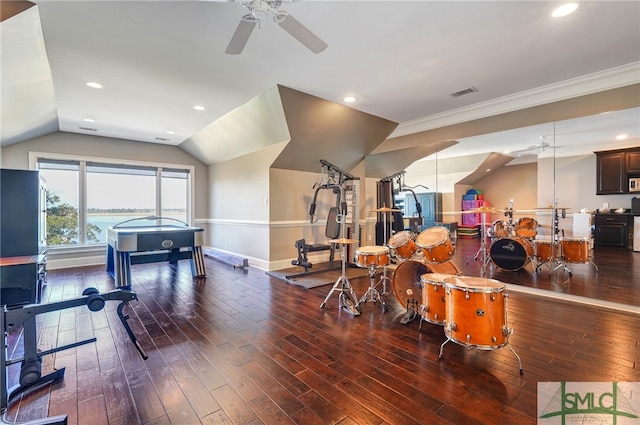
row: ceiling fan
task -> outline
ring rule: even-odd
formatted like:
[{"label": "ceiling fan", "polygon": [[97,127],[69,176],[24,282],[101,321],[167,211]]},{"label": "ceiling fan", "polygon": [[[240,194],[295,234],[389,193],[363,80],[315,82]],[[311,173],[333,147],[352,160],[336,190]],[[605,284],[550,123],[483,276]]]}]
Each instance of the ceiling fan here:
[{"label": "ceiling fan", "polygon": [[248,9],[250,13],[243,16],[240,21],[225,51],[228,54],[240,54],[243,50],[256,24],[260,24],[263,20],[271,16],[276,23],[311,51],[316,54],[322,52],[328,45],[296,19],[285,11],[279,9],[283,0],[252,0],[248,1],[238,0],[233,0],[241,4]]},{"label": "ceiling fan", "polygon": [[516,156],[533,155],[538,155],[544,152],[549,149],[556,149],[564,146],[555,146],[547,142],[546,139],[549,136],[540,136],[541,142],[530,146],[524,149],[511,152],[511,154],[515,154]]}]

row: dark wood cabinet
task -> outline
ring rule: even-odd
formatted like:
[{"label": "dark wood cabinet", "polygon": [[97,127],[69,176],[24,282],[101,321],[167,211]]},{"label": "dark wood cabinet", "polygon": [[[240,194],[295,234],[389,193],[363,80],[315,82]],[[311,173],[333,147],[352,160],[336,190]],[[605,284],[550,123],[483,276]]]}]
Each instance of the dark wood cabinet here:
[{"label": "dark wood cabinet", "polygon": [[599,195],[629,193],[629,177],[640,177],[640,148],[630,148],[610,151],[605,151],[595,152],[597,160],[596,177],[596,194]]},{"label": "dark wood cabinet", "polygon": [[596,214],[594,222],[595,224],[595,246],[614,246],[631,248],[630,243],[630,235],[633,224],[633,216],[629,214],[619,214],[614,213],[610,214]]},{"label": "dark wood cabinet", "polygon": [[617,151],[609,153],[597,153],[597,170],[596,174],[597,182],[597,194],[617,194],[624,193],[626,189],[626,168],[625,163],[626,157],[624,152]]},{"label": "dark wood cabinet", "polygon": [[637,150],[626,152],[627,163],[626,166],[627,170],[627,174],[631,176],[640,177],[640,149]]},{"label": "dark wood cabinet", "polygon": [[38,171],[0,169],[0,287],[2,304],[9,306],[40,302],[41,289],[46,279],[46,186]]}]

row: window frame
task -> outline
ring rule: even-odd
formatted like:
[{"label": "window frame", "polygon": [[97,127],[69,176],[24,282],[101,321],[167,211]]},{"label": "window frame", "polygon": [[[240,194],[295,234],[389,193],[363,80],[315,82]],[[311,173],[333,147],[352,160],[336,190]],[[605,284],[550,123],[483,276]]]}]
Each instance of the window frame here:
[{"label": "window frame", "polygon": [[106,242],[86,244],[87,212],[87,193],[86,177],[87,163],[129,167],[156,168],[156,183],[155,187],[156,195],[155,212],[158,216],[162,210],[162,181],[162,171],[166,169],[171,171],[182,170],[188,172],[187,182],[188,186],[186,203],[187,211],[187,224],[191,226],[194,221],[195,201],[195,165],[184,164],[153,162],[129,160],[114,158],[74,155],[31,151],[29,155],[29,169],[38,171],[38,160],[65,161],[77,161],[80,165],[78,173],[79,194],[78,211],[81,240],[77,245],[59,245],[48,247],[48,249],[67,250],[90,249],[94,247],[106,246]]}]

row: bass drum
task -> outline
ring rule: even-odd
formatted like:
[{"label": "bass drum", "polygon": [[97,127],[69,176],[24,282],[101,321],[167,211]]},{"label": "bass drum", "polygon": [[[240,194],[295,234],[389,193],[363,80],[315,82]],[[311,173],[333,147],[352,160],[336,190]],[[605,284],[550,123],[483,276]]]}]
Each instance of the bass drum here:
[{"label": "bass drum", "polygon": [[517,238],[506,238],[497,240],[491,245],[490,252],[490,256],[493,262],[499,267],[506,270],[515,271],[519,270],[525,266],[530,262],[533,255],[533,248],[532,244],[528,239],[516,237]]},{"label": "bass drum", "polygon": [[449,261],[437,264],[430,264],[414,260],[406,260],[398,265],[395,269],[392,276],[392,288],[397,299],[401,306],[406,307],[410,302],[419,305],[422,299],[422,287],[421,276],[427,273],[439,273],[455,275],[459,275],[460,271],[453,263]]}]

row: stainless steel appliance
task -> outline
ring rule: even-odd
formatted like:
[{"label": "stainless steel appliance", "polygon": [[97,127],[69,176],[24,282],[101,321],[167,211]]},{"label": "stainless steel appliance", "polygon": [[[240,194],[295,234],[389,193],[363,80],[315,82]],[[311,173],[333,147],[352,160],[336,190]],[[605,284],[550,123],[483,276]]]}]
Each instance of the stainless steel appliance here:
[{"label": "stainless steel appliance", "polygon": [[640,177],[630,177],[629,180],[629,192],[640,192]]},{"label": "stainless steel appliance", "polygon": [[640,252],[640,216],[635,216],[634,219],[634,224],[633,245],[633,251],[635,251]]}]

